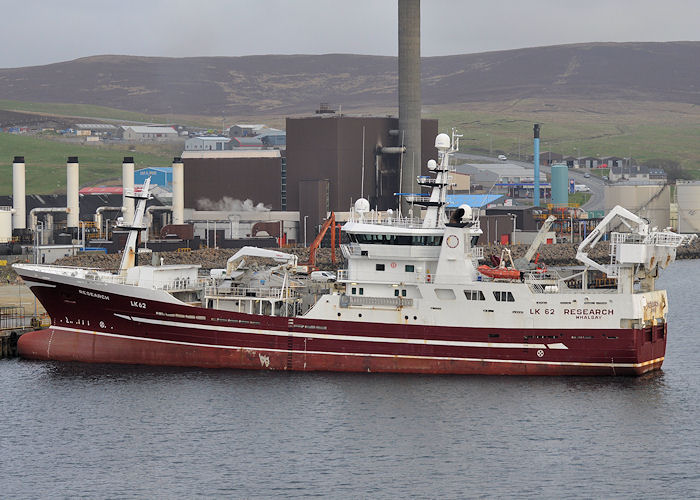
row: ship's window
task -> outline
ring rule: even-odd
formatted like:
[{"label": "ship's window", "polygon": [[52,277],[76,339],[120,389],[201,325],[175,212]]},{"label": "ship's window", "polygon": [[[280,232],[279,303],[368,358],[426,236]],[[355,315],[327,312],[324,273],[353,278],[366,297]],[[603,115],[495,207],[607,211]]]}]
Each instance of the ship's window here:
[{"label": "ship's window", "polygon": [[359,295],[363,295],[364,291],[364,290],[361,286],[359,289]]},{"label": "ship's window", "polygon": [[485,297],[482,291],[478,290],[464,290],[464,293],[467,300],[479,300],[484,301]]},{"label": "ship's window", "polygon": [[414,272],[415,270],[415,269],[414,265],[405,265],[405,272]]},{"label": "ship's window", "polygon": [[394,294],[397,298],[399,295],[399,290],[397,289],[394,290]]},{"label": "ship's window", "polygon": [[352,295],[356,294],[356,289],[354,286],[351,290],[351,294],[354,294]]},{"label": "ship's window", "polygon": [[443,300],[455,300],[456,297],[454,291],[451,289],[444,289],[436,288],[435,293],[438,299]]},{"label": "ship's window", "polygon": [[351,241],[361,244],[403,245],[430,246],[441,246],[442,242],[442,236],[416,236],[380,234],[355,234],[351,236]]},{"label": "ship's window", "polygon": [[366,251],[361,251],[361,256],[368,256],[368,252]]},{"label": "ship's window", "polygon": [[385,264],[376,264],[376,270],[379,271],[385,271]]},{"label": "ship's window", "polygon": [[515,302],[514,297],[511,292],[499,291],[494,291],[493,293],[496,300],[498,301],[502,301]]},{"label": "ship's window", "polygon": [[404,288],[401,292],[402,297],[406,297],[407,293],[407,292]]}]

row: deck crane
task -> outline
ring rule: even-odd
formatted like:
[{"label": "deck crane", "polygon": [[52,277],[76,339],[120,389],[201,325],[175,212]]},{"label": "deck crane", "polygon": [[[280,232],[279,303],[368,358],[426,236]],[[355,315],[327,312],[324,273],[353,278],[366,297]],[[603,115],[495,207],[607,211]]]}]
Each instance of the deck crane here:
[{"label": "deck crane", "polygon": [[[632,293],[635,280],[639,280],[641,289],[645,291],[654,289],[654,282],[659,268],[664,268],[676,258],[676,249],[691,242],[697,235],[672,233],[668,228],[662,231],[649,227],[648,221],[619,206],[615,206],[590,234],[581,242],[578,248],[576,258],[588,268],[596,269],[604,273],[610,278],[618,278],[618,289],[624,293]],[[610,242],[610,264],[599,263],[588,256],[588,251],[595,246],[615,219],[619,219],[629,232],[620,233],[612,231]]]},{"label": "deck crane", "polygon": [[315,269],[315,257],[316,251],[319,247],[327,231],[331,228],[331,260],[334,265],[336,262],[335,250],[336,230],[336,221],[334,212],[331,212],[329,217],[323,224],[319,233],[309,247],[309,260],[307,264],[310,270]]},{"label": "deck crane", "polygon": [[544,241],[548,232],[550,231],[551,227],[556,220],[554,214],[547,217],[535,238],[523,257],[516,259],[515,264],[516,268],[523,270],[529,268],[532,260],[541,245]]}]

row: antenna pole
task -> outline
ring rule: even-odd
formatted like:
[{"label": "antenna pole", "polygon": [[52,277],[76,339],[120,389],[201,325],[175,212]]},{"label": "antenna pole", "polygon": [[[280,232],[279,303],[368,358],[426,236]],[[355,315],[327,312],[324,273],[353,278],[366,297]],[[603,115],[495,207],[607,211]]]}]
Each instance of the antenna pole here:
[{"label": "antenna pole", "polygon": [[[400,176],[399,181],[399,193],[401,190],[402,183],[403,165],[403,160],[405,152],[400,153],[400,159],[399,172]],[[401,194],[399,194],[398,205],[398,211],[397,209],[399,220],[402,216],[401,209]],[[405,132],[406,131],[402,130],[402,134],[401,145],[402,149],[404,146]]]},{"label": "antenna pole", "polygon": [[364,198],[364,187],[365,165],[365,126],[363,126],[362,133],[362,162],[361,185],[361,197]]}]

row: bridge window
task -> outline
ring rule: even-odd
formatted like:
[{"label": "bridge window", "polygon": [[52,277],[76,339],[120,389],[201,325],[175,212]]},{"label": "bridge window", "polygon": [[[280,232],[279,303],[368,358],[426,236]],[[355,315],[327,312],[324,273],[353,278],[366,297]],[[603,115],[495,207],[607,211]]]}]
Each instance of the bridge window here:
[{"label": "bridge window", "polygon": [[414,236],[402,235],[380,234],[358,234],[348,233],[349,240],[354,243],[365,244],[401,245],[426,246],[442,246],[442,236]]},{"label": "bridge window", "polygon": [[376,270],[379,271],[385,271],[385,264],[376,264]]},{"label": "bridge window", "polygon": [[405,272],[415,272],[415,268],[414,265],[405,265]]}]

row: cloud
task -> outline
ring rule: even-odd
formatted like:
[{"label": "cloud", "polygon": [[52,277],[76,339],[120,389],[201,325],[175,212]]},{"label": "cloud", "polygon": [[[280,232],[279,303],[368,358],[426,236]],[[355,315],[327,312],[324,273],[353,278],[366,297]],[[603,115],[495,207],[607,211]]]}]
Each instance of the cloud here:
[{"label": "cloud", "polygon": [[[102,54],[182,57],[209,56],[235,56],[261,54],[305,54],[350,53],[380,55],[397,55],[397,1],[355,0],[351,2],[336,0],[276,0],[243,3],[226,0],[205,0],[195,4],[185,0],[122,1],[117,3],[80,1],[35,3],[0,0],[0,7],[9,19],[3,26],[4,40],[12,40],[12,50],[0,51],[0,67],[32,66]],[[588,0],[584,2],[564,2],[557,0],[466,2],[462,0],[423,0],[421,11],[422,56],[431,56],[470,53],[534,46],[600,41],[662,41],[698,39],[697,21],[700,17],[700,3],[696,0]]]}]

